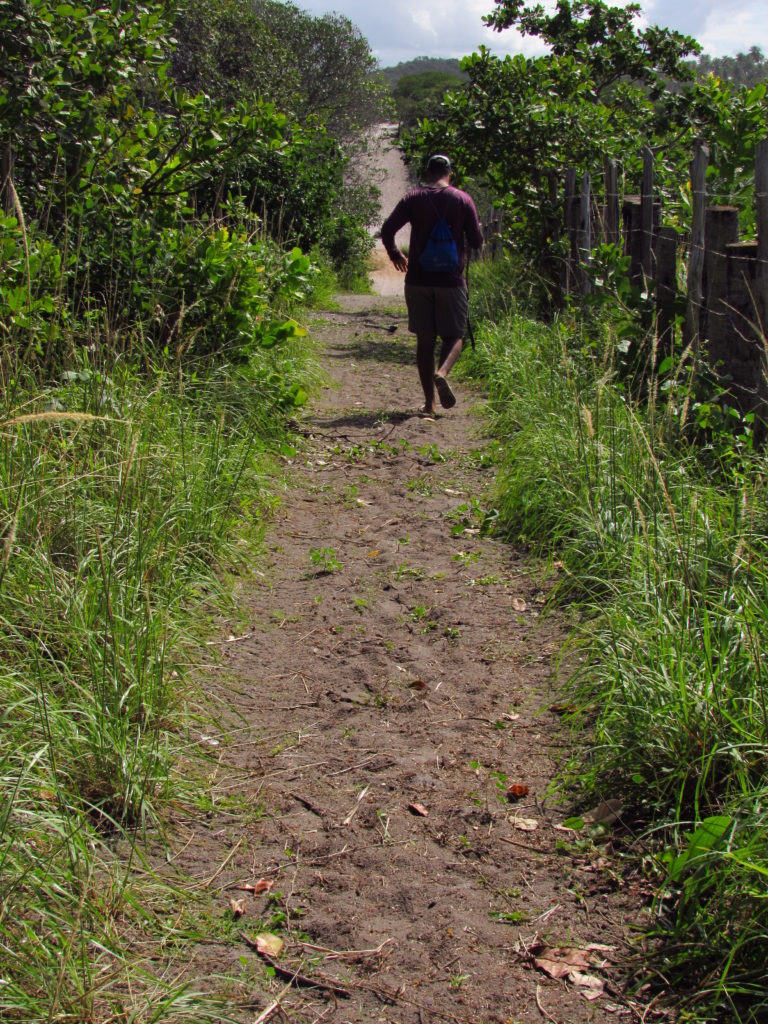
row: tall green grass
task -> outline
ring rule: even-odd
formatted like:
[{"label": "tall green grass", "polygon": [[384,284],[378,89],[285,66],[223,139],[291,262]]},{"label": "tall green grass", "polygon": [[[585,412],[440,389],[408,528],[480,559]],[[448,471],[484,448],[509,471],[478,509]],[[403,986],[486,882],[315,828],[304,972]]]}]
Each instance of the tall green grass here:
[{"label": "tall green grass", "polygon": [[653,380],[642,403],[633,401],[616,364],[617,339],[609,326],[593,321],[589,329],[568,317],[548,327],[513,315],[485,328],[471,369],[488,381],[490,429],[503,443],[497,504],[501,529],[561,563],[555,597],[577,604],[580,622],[572,641],[580,654],[572,684],[587,747],[569,771],[584,791],[622,798],[646,832],[655,859],[654,956],[648,964],[699,1020],[759,1021],[768,1015],[768,712],[762,655],[768,643],[768,501],[765,457],[729,433],[689,443],[681,426],[692,414],[689,365],[684,357],[667,383]]},{"label": "tall green grass", "polygon": [[255,534],[269,505],[270,464],[287,431],[286,381],[295,376],[306,354],[297,349],[258,350],[248,365],[180,374],[147,366],[140,376],[121,363],[97,368],[85,357],[54,386],[41,390],[35,382],[8,381],[0,414],[0,783],[0,1019],[21,1021],[150,1020],[191,1010],[185,992],[157,978],[130,948],[129,936],[147,925],[130,869],[141,853],[143,833],[155,824],[171,786],[171,764],[184,739],[180,713],[188,695],[187,666],[195,658],[195,610],[220,598],[219,569],[237,558],[236,538]]}]

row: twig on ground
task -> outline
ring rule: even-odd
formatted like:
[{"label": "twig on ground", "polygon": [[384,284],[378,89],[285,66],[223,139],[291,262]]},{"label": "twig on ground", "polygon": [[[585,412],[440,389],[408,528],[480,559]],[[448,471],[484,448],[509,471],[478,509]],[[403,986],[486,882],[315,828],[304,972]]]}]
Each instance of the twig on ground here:
[{"label": "twig on ground", "polygon": [[395,939],[390,938],[381,943],[378,947],[371,949],[340,951],[333,950],[322,946],[307,942],[301,942],[305,948],[317,951],[324,954],[324,959],[360,959],[380,955],[387,946],[395,942]]},{"label": "twig on ground", "polygon": [[530,921],[530,924],[542,923],[548,920],[553,914],[562,909],[561,904],[557,904]]},{"label": "twig on ground", "polygon": [[498,838],[501,842],[521,848],[531,853],[541,856],[547,857],[551,855],[546,851],[539,850],[521,842],[502,836]]},{"label": "twig on ground", "polygon": [[341,770],[328,774],[329,778],[344,774],[359,768],[362,768],[375,761],[378,755],[371,756],[364,761],[347,767]]},{"label": "twig on ground", "polygon": [[219,867],[203,884],[205,887],[210,886],[213,881],[220,875],[242,844],[244,840],[241,837]]},{"label": "twig on ground", "polygon": [[226,639],[210,641],[206,641],[206,646],[215,646],[224,645],[241,642],[242,641],[253,638],[253,633],[249,633],[238,637],[230,637]]},{"label": "twig on ground", "polygon": [[329,992],[341,998],[350,998],[349,989],[323,976],[308,976],[301,973],[296,969],[285,967],[259,949],[258,945],[249,938],[245,933],[241,932],[241,938],[249,948],[258,953],[262,960],[272,968],[277,976],[288,982],[290,986],[313,988]]},{"label": "twig on ground", "polygon": [[543,1017],[552,1024],[559,1024],[559,1022],[546,1011],[541,1002],[540,994],[541,990],[541,986],[537,984],[536,989],[536,1000],[537,1006]]},{"label": "twig on ground", "polygon": [[360,806],[361,802],[369,790],[370,786],[366,786],[358,796],[356,804],[347,816],[343,821],[342,825],[349,825]]},{"label": "twig on ground", "polygon": [[314,806],[310,801],[296,793],[290,792],[289,795],[300,804],[308,810],[323,820],[324,818],[323,812]]},{"label": "twig on ground", "polygon": [[264,1024],[275,1011],[279,1008],[282,1001],[285,996],[291,989],[291,983],[288,983],[273,1002],[254,1020],[253,1024]]}]

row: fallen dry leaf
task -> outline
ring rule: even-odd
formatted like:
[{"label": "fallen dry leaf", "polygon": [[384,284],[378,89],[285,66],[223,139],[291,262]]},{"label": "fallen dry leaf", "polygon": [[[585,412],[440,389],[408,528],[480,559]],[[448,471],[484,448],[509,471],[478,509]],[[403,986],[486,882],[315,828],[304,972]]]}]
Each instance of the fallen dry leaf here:
[{"label": "fallen dry leaf", "polygon": [[254,883],[247,883],[240,887],[244,891],[257,895],[261,893],[271,891],[275,881],[268,880],[263,878]]},{"label": "fallen dry leaf", "polygon": [[538,827],[538,821],[534,819],[521,817],[515,816],[509,819],[513,827],[522,831],[535,831]]},{"label": "fallen dry leaf", "polygon": [[421,803],[409,803],[408,808],[411,813],[415,815],[424,817],[428,816],[428,811]]},{"label": "fallen dry leaf", "polygon": [[262,933],[256,936],[254,943],[258,952],[273,959],[279,957],[284,947],[284,943],[282,939],[271,933]]},{"label": "fallen dry leaf", "polygon": [[374,549],[368,552],[368,557],[370,558],[377,557],[379,554],[379,549]]},{"label": "fallen dry leaf", "polygon": [[409,684],[409,688],[420,691],[427,689],[427,684],[422,680],[417,680]]},{"label": "fallen dry leaf", "polygon": [[526,601],[521,598],[516,597],[512,599],[512,605],[513,609],[519,612],[525,612],[528,607]]},{"label": "fallen dry leaf", "polygon": [[245,897],[235,899],[230,897],[229,904],[234,917],[237,918],[241,917],[245,912]]},{"label": "fallen dry leaf", "polygon": [[[540,944],[530,950],[535,965],[554,979],[565,979],[585,990],[583,993],[588,1000],[598,999],[604,993],[604,982],[599,978],[587,972],[593,964],[593,953],[610,951],[612,947],[603,946],[592,944],[583,949],[574,947],[550,947]],[[597,966],[602,966],[605,962],[604,957]]]},{"label": "fallen dry leaf", "polygon": [[582,815],[583,820],[588,823],[608,825],[614,824],[620,817],[624,809],[621,800],[615,798],[611,798],[603,801],[594,808]]},{"label": "fallen dry leaf", "polygon": [[587,990],[583,992],[585,998],[591,1001],[600,997],[604,991],[604,985],[603,981],[594,975],[573,971],[568,976],[569,981]]}]

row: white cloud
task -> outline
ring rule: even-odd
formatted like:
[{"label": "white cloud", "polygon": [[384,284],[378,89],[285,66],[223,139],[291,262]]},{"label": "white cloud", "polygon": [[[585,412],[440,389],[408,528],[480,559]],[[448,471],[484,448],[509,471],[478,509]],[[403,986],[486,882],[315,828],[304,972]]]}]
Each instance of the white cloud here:
[{"label": "white cloud", "polygon": [[495,33],[482,24],[482,18],[494,8],[493,0],[420,0],[416,6],[412,0],[389,0],[385,3],[361,0],[297,0],[299,6],[316,15],[334,11],[347,17],[359,27],[383,67],[419,56],[462,57],[484,45],[499,53],[531,51],[532,40],[523,40],[514,32]]},{"label": "white cloud", "polygon": [[[538,40],[507,30],[501,33],[493,32],[483,25],[481,18],[495,8],[492,0],[415,0],[388,0],[384,3],[371,0],[295,0],[299,6],[317,16],[334,11],[347,17],[357,25],[382,65],[387,66],[419,56],[459,57],[472,53],[481,45],[488,46],[495,54],[524,53],[530,56],[544,51]],[[658,24],[693,35],[711,55],[724,55],[747,50],[756,44],[768,55],[768,19],[765,0],[640,0],[643,10],[642,22]],[[611,0],[618,5],[627,0]]]},{"label": "white cloud", "polygon": [[437,42],[438,37],[432,25],[432,18],[429,10],[420,10],[412,13],[411,17],[415,25],[422,30],[434,36]]},{"label": "white cloud", "polygon": [[768,21],[765,0],[678,0],[647,0],[643,4],[643,10],[648,21],[692,35],[711,56],[724,56],[746,51],[757,45],[768,56]]}]

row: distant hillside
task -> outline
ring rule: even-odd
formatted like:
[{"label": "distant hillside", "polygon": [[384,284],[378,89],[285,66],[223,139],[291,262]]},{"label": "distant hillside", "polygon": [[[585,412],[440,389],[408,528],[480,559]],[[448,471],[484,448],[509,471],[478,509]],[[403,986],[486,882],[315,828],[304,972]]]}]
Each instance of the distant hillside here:
[{"label": "distant hillside", "polygon": [[465,76],[460,69],[460,63],[458,59],[444,58],[437,58],[424,56],[400,63],[393,67],[381,69],[380,74],[391,90],[403,76],[409,75],[420,74],[428,72],[440,72],[445,74]]}]

